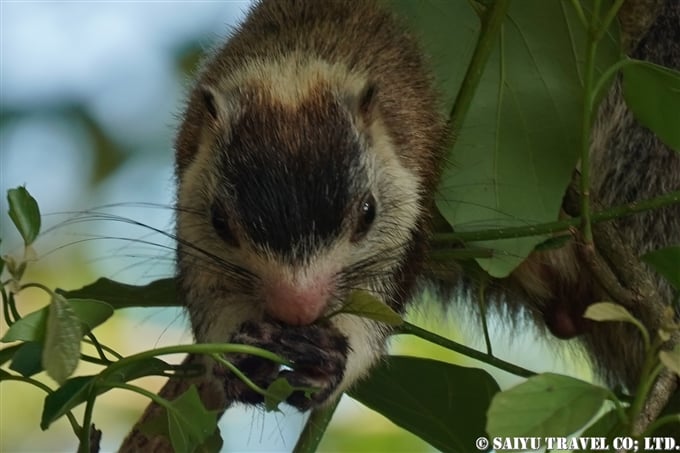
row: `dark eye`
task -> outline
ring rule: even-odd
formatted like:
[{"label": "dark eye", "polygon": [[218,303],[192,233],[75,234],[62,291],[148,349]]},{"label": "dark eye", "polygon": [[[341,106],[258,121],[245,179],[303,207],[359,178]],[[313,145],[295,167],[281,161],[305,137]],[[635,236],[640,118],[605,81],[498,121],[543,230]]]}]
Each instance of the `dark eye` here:
[{"label": "dark eye", "polygon": [[216,205],[213,205],[211,209],[211,219],[212,225],[219,237],[231,246],[238,247],[239,243],[232,230],[223,208]]},{"label": "dark eye", "polygon": [[369,230],[375,219],[376,213],[376,201],[371,193],[362,199],[358,206],[358,210],[357,221],[354,232],[351,239],[352,242],[357,242],[363,238]]}]

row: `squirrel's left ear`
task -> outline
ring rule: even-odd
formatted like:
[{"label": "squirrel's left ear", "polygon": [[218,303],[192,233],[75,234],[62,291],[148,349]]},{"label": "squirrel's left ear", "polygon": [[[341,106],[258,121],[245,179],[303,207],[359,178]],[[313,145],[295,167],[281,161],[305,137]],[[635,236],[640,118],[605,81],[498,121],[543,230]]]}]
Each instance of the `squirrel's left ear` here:
[{"label": "squirrel's left ear", "polygon": [[354,93],[346,98],[350,109],[357,122],[358,129],[363,129],[370,126],[373,122],[378,113],[377,97],[378,93],[377,85],[373,81],[368,81],[358,93]]}]

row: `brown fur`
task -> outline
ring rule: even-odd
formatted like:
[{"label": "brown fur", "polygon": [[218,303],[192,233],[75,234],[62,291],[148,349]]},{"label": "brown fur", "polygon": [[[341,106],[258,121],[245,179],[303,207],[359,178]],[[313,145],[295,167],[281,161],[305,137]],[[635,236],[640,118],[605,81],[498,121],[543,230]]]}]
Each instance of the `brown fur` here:
[{"label": "brown fur", "polygon": [[[272,318],[286,326],[269,324],[257,331],[271,339],[287,333],[277,331],[297,323],[303,332],[315,329],[303,311],[309,309],[311,319],[343,302],[349,290],[366,289],[400,311],[410,299],[427,251],[434,194],[449,133],[422,51],[397,18],[375,0],[265,0],[257,3],[229,40],[208,59],[191,91],[176,142],[176,170],[178,182],[178,251],[179,287],[198,341],[230,341],[246,323],[266,323]],[[335,362],[318,360],[331,368],[314,374],[329,377],[326,396],[345,388],[363,375],[379,359],[389,327],[342,314],[325,333],[345,348]],[[313,258],[319,269],[333,268],[329,283],[314,283],[326,286],[332,297],[314,299],[302,306],[287,301],[270,276],[298,282]],[[367,187],[377,201],[377,220],[364,241],[351,240],[358,216],[355,210]],[[215,204],[224,211],[224,221],[214,228]],[[311,243],[323,231],[328,242]],[[249,282],[237,279],[249,272]],[[265,381],[273,370],[266,370]]]},{"label": "brown fur", "polygon": [[[201,70],[194,88],[190,94],[183,121],[176,140],[176,170],[179,177],[191,161],[201,140],[202,126],[207,120],[200,87],[218,85],[224,74],[232,73],[250,61],[296,51],[332,62],[345,64],[354,72],[365,74],[378,88],[376,109],[407,168],[419,174],[426,185],[422,188],[424,205],[421,213],[422,219],[414,236],[410,259],[406,260],[398,279],[404,291],[399,299],[404,302],[415,282],[415,277],[421,267],[426,250],[434,190],[438,180],[445,146],[449,137],[445,122],[438,109],[438,98],[432,87],[432,78],[426,67],[422,51],[400,22],[374,0],[356,0],[348,1],[326,0],[315,2],[300,0],[278,0],[258,3],[254,6],[247,18],[233,33],[225,45],[214,53]],[[289,122],[290,131],[281,131],[282,137],[295,135],[301,125]],[[345,36],[352,39],[328,39]]]},{"label": "brown fur", "polygon": [[[195,152],[206,113],[201,100],[200,86],[218,84],[223,75],[232,72],[253,59],[287,53],[294,50],[332,62],[344,63],[353,71],[364,73],[379,87],[378,100],[386,125],[408,168],[416,169],[432,185],[426,190],[430,193],[437,183],[446,128],[437,110],[438,100],[432,89],[432,77],[425,69],[422,52],[411,37],[394,17],[372,0],[355,0],[349,1],[323,0],[319,3],[300,0],[280,0],[260,3],[252,9],[246,21],[235,30],[226,44],[214,54],[201,71],[195,89],[191,92],[182,124],[176,142],[178,175],[187,166]],[[349,39],[328,39],[343,36],[352,37]]]}]

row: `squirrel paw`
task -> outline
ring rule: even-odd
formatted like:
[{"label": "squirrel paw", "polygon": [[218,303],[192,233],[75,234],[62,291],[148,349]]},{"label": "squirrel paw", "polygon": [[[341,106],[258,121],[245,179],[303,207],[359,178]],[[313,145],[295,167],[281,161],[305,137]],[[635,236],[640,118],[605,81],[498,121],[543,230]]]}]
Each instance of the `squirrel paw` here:
[{"label": "squirrel paw", "polygon": [[[232,354],[228,357],[230,361],[259,386],[266,389],[276,378],[283,377],[294,387],[313,388],[317,390],[306,397],[305,391],[294,391],[285,402],[303,411],[322,403],[335,391],[342,380],[349,350],[348,339],[330,324],[318,324],[303,326],[290,326],[269,321],[245,322],[232,337],[231,342],[255,346],[272,352],[290,361],[293,365],[292,369],[281,369],[280,365],[258,357],[241,354]],[[225,381],[225,391],[236,400],[250,404],[258,404],[263,402],[263,396],[253,391],[231,373]]]}]

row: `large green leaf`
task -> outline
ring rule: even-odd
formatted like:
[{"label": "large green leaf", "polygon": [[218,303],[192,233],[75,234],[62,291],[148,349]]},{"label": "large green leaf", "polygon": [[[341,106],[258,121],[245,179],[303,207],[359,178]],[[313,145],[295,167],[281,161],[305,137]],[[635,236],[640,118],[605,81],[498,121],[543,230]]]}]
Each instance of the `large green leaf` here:
[{"label": "large green leaf", "polygon": [[[665,277],[672,286],[678,290],[680,290],[680,245],[668,247],[650,252],[641,257],[642,259],[659,273]],[[680,131],[680,124],[678,128]]]},{"label": "large green leaf", "polygon": [[485,436],[486,416],[485,412],[492,397],[500,389],[491,376],[483,370],[463,367],[430,359],[400,356],[390,356],[387,361],[376,368],[366,380],[362,382],[348,394],[388,418],[399,426],[415,434],[441,451],[462,452],[473,451],[476,439],[481,436]]},{"label": "large green leaf", "polygon": [[626,65],[622,68],[623,78],[623,92],[628,105],[638,121],[651,130],[664,142],[669,146],[680,153],[680,72],[648,62],[634,60],[633,64]]},{"label": "large green leaf", "polygon": [[[557,220],[562,198],[578,158],[583,92],[580,68],[584,60],[586,31],[567,2],[556,0],[524,0],[512,2],[496,48],[490,57],[461,130],[457,131],[457,140],[449,160],[455,164],[446,167],[440,184],[437,205],[444,218],[459,231],[521,226]],[[475,245],[496,250],[493,258],[478,258],[479,264],[493,276],[502,277],[508,275],[545,237],[533,237],[481,242]],[[598,73],[615,62],[619,55],[617,40],[608,35],[601,44],[596,64]],[[591,3],[583,1],[586,12]]]},{"label": "large green leaf", "polygon": [[393,0],[388,3],[404,20],[416,34],[430,58],[430,63],[436,76],[436,80],[442,96],[441,108],[448,114],[465,75],[467,66],[473,53],[481,24],[469,1],[456,0]]},{"label": "large green leaf", "polygon": [[518,385],[495,396],[489,408],[487,430],[490,437],[520,437],[524,436],[545,437],[567,436],[572,434],[589,422],[598,412],[609,394],[607,389],[567,376],[550,373],[544,373],[530,378]]},{"label": "large green leaf", "polygon": [[106,302],[116,309],[132,307],[157,307],[180,306],[175,293],[176,284],[175,279],[170,278],[157,280],[146,285],[138,286],[121,283],[105,278],[100,278],[95,282],[80,289],[67,291],[59,289],[56,291],[68,298],[87,298],[100,300]]}]

